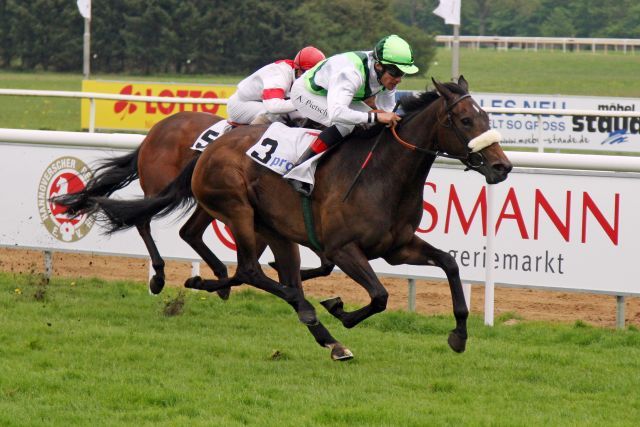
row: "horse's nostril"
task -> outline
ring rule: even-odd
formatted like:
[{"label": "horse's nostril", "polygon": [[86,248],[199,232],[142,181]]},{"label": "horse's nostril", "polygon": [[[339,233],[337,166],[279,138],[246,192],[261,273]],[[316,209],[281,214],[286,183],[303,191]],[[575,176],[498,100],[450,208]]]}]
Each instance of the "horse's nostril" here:
[{"label": "horse's nostril", "polygon": [[497,172],[504,175],[508,174],[512,169],[513,167],[511,163],[497,163],[491,166]]}]

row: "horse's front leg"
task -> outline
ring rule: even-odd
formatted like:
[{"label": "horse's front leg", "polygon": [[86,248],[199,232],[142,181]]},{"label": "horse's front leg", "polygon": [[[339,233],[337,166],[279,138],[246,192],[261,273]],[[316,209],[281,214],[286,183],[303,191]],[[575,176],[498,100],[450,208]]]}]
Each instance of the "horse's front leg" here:
[{"label": "horse's front leg", "polygon": [[427,243],[418,237],[414,236],[412,240],[406,245],[390,255],[385,257],[385,260],[392,265],[407,264],[416,265],[430,265],[440,267],[445,273],[447,277],[451,291],[453,306],[453,310],[456,321],[456,328],[451,331],[448,341],[451,348],[457,352],[464,352],[466,346],[467,334],[466,322],[468,317],[469,312],[465,300],[461,280],[459,274],[459,268],[453,256],[448,253],[438,249]]},{"label": "horse's front leg", "polygon": [[326,255],[333,262],[345,273],[359,284],[365,288],[371,299],[370,304],[352,312],[346,312],[343,308],[343,303],[339,297],[333,298],[320,302],[329,312],[340,320],[346,328],[351,328],[372,315],[385,310],[388,298],[388,293],[377,277],[370,265],[367,258],[356,244],[352,243],[333,251]]}]

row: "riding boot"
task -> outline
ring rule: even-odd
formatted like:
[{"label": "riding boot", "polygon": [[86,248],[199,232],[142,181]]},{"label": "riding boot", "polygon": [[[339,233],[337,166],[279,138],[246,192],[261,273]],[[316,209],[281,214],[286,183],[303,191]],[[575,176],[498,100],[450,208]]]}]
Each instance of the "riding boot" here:
[{"label": "riding boot", "polygon": [[[323,152],[345,139],[338,130],[335,125],[323,130],[316,139],[298,159],[293,165],[292,169],[300,165],[314,156]],[[311,193],[311,188],[310,184],[289,178],[286,180],[288,180],[296,191],[308,197]]]}]

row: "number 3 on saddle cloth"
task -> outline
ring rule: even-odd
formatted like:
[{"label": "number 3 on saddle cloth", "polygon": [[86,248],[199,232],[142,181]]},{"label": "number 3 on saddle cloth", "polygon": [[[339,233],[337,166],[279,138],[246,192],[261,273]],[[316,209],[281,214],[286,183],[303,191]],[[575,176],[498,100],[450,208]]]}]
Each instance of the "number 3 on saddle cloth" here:
[{"label": "number 3 on saddle cloth", "polygon": [[259,141],[245,153],[258,163],[283,176],[308,183],[313,190],[314,182],[314,176],[318,160],[324,153],[318,154],[294,168],[293,166],[319,134],[318,130],[303,128],[291,128],[279,122],[271,124]]},{"label": "number 3 on saddle cloth", "polygon": [[203,151],[209,143],[213,142],[213,141],[221,136],[232,128],[232,125],[226,120],[222,120],[217,122],[202,132],[200,136],[198,137],[190,148],[197,151]]}]

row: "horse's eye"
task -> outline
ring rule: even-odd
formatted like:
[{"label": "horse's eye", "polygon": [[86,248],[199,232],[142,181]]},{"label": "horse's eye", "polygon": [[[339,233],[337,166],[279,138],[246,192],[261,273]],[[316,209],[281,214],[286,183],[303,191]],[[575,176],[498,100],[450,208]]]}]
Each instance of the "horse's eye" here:
[{"label": "horse's eye", "polygon": [[462,117],[461,122],[464,126],[472,126],[473,121],[469,118],[463,118]]}]

